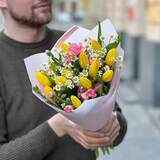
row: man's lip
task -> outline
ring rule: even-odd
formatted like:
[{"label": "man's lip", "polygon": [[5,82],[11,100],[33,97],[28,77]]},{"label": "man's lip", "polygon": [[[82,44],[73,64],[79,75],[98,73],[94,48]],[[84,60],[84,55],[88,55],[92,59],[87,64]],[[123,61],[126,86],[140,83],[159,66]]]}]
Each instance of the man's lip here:
[{"label": "man's lip", "polygon": [[40,3],[36,5],[35,8],[48,7],[52,6],[51,5],[50,3]]}]

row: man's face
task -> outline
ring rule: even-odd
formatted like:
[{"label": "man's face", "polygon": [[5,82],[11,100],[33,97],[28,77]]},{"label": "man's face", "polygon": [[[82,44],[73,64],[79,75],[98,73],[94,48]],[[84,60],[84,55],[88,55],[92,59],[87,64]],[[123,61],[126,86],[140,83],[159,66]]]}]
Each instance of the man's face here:
[{"label": "man's face", "polygon": [[52,18],[52,8],[51,1],[53,0],[7,0],[7,11],[11,18],[12,18],[19,23],[29,26],[34,27],[39,27],[50,22]]}]

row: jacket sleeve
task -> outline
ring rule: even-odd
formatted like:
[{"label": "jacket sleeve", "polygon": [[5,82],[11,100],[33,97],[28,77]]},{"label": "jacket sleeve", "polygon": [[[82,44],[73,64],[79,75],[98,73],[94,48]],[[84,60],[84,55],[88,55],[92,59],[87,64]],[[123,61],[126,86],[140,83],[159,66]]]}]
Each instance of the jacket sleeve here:
[{"label": "jacket sleeve", "polygon": [[7,132],[7,127],[5,111],[4,102],[2,97],[0,95],[0,160],[28,160],[35,159],[42,160],[47,154],[53,150],[55,143],[58,137],[57,136],[52,130],[49,126],[47,122],[45,122],[36,128],[32,130],[27,134],[22,137],[18,138],[14,140],[10,141],[9,140]]},{"label": "jacket sleeve", "polygon": [[119,135],[116,139],[113,144],[113,146],[116,146],[120,144],[123,140],[126,134],[127,130],[127,121],[123,114],[121,109],[118,104],[117,102],[115,105],[115,110],[117,113],[117,118],[119,122],[120,126],[120,131]]}]

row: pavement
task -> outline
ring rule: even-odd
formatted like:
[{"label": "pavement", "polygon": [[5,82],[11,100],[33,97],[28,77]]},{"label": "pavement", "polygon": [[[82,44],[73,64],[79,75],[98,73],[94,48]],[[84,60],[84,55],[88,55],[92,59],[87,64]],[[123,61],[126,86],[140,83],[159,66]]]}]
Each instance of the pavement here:
[{"label": "pavement", "polygon": [[102,156],[98,159],[101,160],[160,160],[160,154],[159,156],[160,148],[160,107],[148,106],[141,104],[141,103],[135,88],[134,87],[133,83],[123,82],[120,85],[118,97],[118,101],[128,122],[128,131],[126,136],[123,142],[117,147],[113,150],[110,156],[105,156],[107,157]]}]

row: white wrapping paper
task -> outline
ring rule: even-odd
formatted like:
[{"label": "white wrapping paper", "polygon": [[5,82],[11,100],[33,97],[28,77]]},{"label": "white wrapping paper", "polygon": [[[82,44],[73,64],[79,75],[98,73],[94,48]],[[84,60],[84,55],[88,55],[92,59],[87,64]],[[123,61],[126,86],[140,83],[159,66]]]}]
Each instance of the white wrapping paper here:
[{"label": "white wrapping paper", "polygon": [[[116,68],[113,79],[112,80],[111,87],[107,95],[93,99],[84,101],[79,108],[70,113],[67,113],[51,104],[46,103],[45,99],[44,99],[39,95],[35,92],[33,90],[33,94],[36,96],[48,106],[59,112],[75,123],[86,129],[95,131],[102,128],[107,123],[111,116],[111,114],[114,108],[117,92],[118,87],[120,79],[120,74],[122,66],[124,53],[122,49],[118,46],[117,52],[120,57],[116,64]],[[91,31],[87,30],[87,29],[76,26],[74,26],[69,30],[59,39],[55,45],[55,47],[59,47],[59,45],[61,41],[70,42],[84,42],[84,38],[87,36],[91,37],[96,38],[97,36],[98,27],[97,26]],[[29,78],[33,88],[38,83],[35,77],[35,72],[39,69],[41,64],[46,63],[47,63],[48,59],[47,55],[44,53],[40,53],[29,57],[24,60],[27,70]],[[113,26],[109,20],[105,20],[102,24],[102,35],[111,35],[115,37],[117,36],[117,34]]]}]

